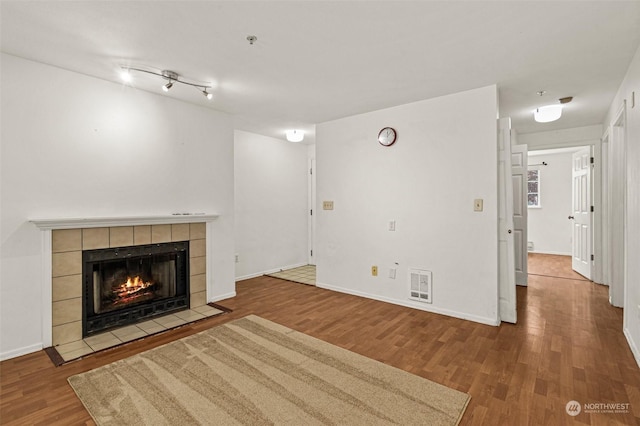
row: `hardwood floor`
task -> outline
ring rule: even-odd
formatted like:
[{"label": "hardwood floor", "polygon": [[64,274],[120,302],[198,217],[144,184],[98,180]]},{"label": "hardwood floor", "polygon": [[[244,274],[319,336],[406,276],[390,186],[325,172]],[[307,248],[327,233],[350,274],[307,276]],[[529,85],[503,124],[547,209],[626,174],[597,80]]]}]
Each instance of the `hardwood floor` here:
[{"label": "hardwood floor", "polygon": [[572,270],[571,256],[555,255],[532,253],[528,253],[528,271],[529,275],[537,275],[580,280],[588,280],[588,279]]},{"label": "hardwood floor", "polygon": [[[518,287],[518,324],[493,327],[267,277],[238,282],[236,298],[219,303],[235,311],[84,358],[56,368],[42,351],[0,363],[0,423],[4,425],[47,425],[94,424],[66,381],[69,376],[106,364],[248,314],[255,314],[334,344],[470,394],[472,399],[460,424],[466,425],[499,424],[510,425],[615,424],[640,425],[640,371],[622,334],[622,310],[609,305],[606,287],[587,281],[531,275],[529,287]],[[575,419],[566,414],[565,405],[572,400],[582,403],[630,403],[629,413],[607,414],[580,413]]]}]

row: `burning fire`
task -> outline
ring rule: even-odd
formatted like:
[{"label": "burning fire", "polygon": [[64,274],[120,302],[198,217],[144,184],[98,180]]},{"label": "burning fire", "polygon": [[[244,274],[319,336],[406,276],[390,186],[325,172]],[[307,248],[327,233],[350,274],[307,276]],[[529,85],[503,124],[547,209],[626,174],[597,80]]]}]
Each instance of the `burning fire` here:
[{"label": "burning fire", "polygon": [[132,277],[128,277],[126,282],[114,288],[114,292],[118,298],[123,299],[127,299],[135,295],[152,286],[154,284],[151,282],[146,282],[138,276]]}]

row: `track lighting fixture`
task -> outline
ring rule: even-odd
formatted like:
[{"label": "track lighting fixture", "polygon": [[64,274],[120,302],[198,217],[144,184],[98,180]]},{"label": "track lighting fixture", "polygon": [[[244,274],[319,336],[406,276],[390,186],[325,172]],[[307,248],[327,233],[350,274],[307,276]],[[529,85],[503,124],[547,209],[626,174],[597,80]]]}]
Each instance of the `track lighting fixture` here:
[{"label": "track lighting fixture", "polygon": [[213,99],[213,94],[207,91],[212,89],[212,86],[208,84],[203,84],[196,82],[189,81],[174,71],[164,70],[160,73],[138,68],[126,67],[122,67],[121,78],[126,82],[131,82],[131,76],[130,71],[136,71],[154,75],[161,77],[169,81],[161,87],[164,92],[168,92],[173,87],[174,83],[179,83],[197,88],[209,100]]}]

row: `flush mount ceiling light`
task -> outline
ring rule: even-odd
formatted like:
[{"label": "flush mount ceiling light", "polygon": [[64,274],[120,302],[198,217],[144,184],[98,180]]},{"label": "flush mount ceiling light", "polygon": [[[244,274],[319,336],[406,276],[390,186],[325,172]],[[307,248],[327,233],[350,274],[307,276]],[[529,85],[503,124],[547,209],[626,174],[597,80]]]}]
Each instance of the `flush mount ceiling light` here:
[{"label": "flush mount ceiling light", "polygon": [[[559,99],[557,104],[553,104],[537,108],[534,112],[534,118],[536,122],[545,123],[555,121],[561,117],[563,105],[572,101],[572,97],[565,97]],[[546,92],[544,91],[540,91],[536,93],[541,96]]]},{"label": "flush mount ceiling light", "polygon": [[301,142],[304,138],[304,132],[301,130],[297,130],[293,129],[295,130],[290,130],[286,131],[286,137],[289,142]]},{"label": "flush mount ceiling light", "polygon": [[174,85],[174,83],[179,83],[197,88],[207,99],[212,100],[213,94],[207,91],[212,89],[212,85],[187,80],[174,71],[164,70],[160,73],[148,70],[138,68],[126,67],[122,67],[121,77],[124,82],[131,82],[131,71],[135,71],[155,75],[161,77],[169,81],[161,87],[164,92],[168,92]]},{"label": "flush mount ceiling light", "polygon": [[534,118],[536,122],[544,123],[551,122],[557,120],[561,117],[562,111],[562,105],[558,104],[554,104],[538,108],[534,112]]}]

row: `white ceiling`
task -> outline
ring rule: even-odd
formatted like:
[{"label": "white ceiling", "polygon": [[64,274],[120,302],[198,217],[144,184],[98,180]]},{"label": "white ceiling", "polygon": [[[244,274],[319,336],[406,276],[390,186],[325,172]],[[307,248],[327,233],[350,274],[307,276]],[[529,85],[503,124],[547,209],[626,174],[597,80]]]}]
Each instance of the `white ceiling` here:
[{"label": "white ceiling", "polygon": [[[601,123],[640,41],[640,1],[472,1],[468,2],[450,1],[256,1],[1,1],[1,51],[118,83],[119,69],[124,65],[160,70],[168,69],[195,80],[214,83],[214,100],[208,101],[192,87],[177,85],[167,94],[159,90],[162,78],[136,73],[133,86],[236,115],[236,128],[280,138],[287,128],[302,128],[310,134],[306,141],[314,142],[314,124],[334,119],[493,84],[499,85],[500,116],[510,116],[519,134],[590,125]],[[574,96],[558,122],[543,124],[533,122],[532,110],[566,96]],[[258,36],[257,43],[249,46],[247,35]],[[541,98],[535,93],[542,88],[548,92]],[[45,76],[33,85],[47,82]]]}]

